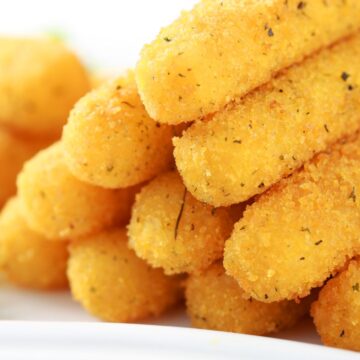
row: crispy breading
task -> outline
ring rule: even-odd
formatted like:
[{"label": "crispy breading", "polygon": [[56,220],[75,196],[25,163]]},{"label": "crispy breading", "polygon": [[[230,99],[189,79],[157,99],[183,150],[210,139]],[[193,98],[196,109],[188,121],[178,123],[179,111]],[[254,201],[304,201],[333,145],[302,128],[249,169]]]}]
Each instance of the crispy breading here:
[{"label": "crispy breading", "polygon": [[311,312],[318,332],[324,344],[331,346],[360,351],[360,260],[358,259],[350,262],[347,269],[344,270],[333,279],[329,280],[320,292],[318,300],[311,305]]},{"label": "crispy breading", "polygon": [[217,206],[225,206],[246,200],[255,195],[263,192],[273,184],[300,167],[316,153],[324,150],[331,144],[346,135],[350,135],[360,128],[360,62],[355,60],[360,57],[360,34],[332,48],[325,50],[302,63],[289,69],[266,85],[245,97],[240,104],[218,113],[209,122],[198,122],[185,131],[182,137],[174,139],[176,164],[187,188],[199,200]]},{"label": "crispy breading", "polygon": [[136,69],[136,78],[141,97],[150,116],[156,120],[173,124],[197,119],[220,110],[228,103],[270,80],[274,73],[302,59],[316,50],[326,46],[360,28],[360,4],[358,0],[315,0],[309,1],[287,0],[241,0],[201,0],[191,11],[183,12],[179,18],[169,26],[162,29],[157,37],[151,44],[144,47]]},{"label": "crispy breading", "polygon": [[341,268],[347,260],[360,251],[360,196],[360,134],[353,139],[335,146],[328,152],[319,155],[290,177],[284,179],[258,198],[252,205],[248,206],[242,219],[236,224],[233,232],[225,247],[224,264],[228,274],[233,276],[247,293],[258,300],[270,302],[307,296],[311,289],[322,285],[327,278]]},{"label": "crispy breading", "polygon": [[34,157],[25,163],[24,167],[17,180],[19,197],[25,217],[32,229],[51,239],[69,239],[94,233],[113,224],[126,223],[130,217],[130,211],[135,195],[135,189],[131,188],[116,190],[111,190],[98,187],[82,182],[73,176],[65,165],[62,146],[60,142],[40,152]]},{"label": "crispy breading", "polygon": [[126,229],[118,229],[108,230],[72,243],[69,248],[70,252],[68,275],[73,296],[91,313],[103,320],[115,322],[125,322],[141,320],[150,316],[159,315],[177,302],[182,296],[179,278],[165,276],[160,269],[153,269],[135,255],[133,251],[127,247]]},{"label": "crispy breading", "polygon": [[275,302],[267,304],[248,297],[233,278],[226,275],[221,263],[216,263],[203,273],[190,276],[186,283],[186,293],[187,312],[191,319],[192,325],[199,328],[260,335],[274,333],[294,325],[308,312],[310,305],[310,298],[307,298],[298,303],[294,301],[287,301]]},{"label": "crispy breading", "polygon": [[16,178],[18,173],[20,172],[24,162],[32,157],[39,150],[51,144],[52,139],[36,139],[15,134],[8,130],[0,126],[0,202],[0,208],[5,203],[8,198],[16,193]]},{"label": "crispy breading", "polygon": [[53,242],[49,241],[39,234],[31,230],[26,223],[21,213],[18,198],[12,198],[8,202],[0,214],[0,268],[5,274],[9,281],[23,287],[46,290],[64,288],[68,285],[66,274],[66,269],[68,256],[67,247],[67,242]]},{"label": "crispy breading", "polygon": [[90,89],[90,83],[85,69],[77,57],[60,42],[55,40],[38,38],[22,38],[0,37],[0,122],[24,132],[37,135],[44,134],[60,135],[63,126],[74,103]]},{"label": "crispy breading", "polygon": [[163,268],[166,274],[172,274],[185,272],[190,273],[202,271],[217,259],[222,258],[225,240],[230,236],[234,223],[228,210],[223,208],[215,208],[197,201],[185,188],[180,177],[177,172],[167,172],[159,176],[143,188],[137,196],[132,211],[131,221],[128,227],[129,239],[129,244],[135,251],[137,255],[153,266]]},{"label": "crispy breading", "polygon": [[131,186],[150,179],[159,173],[167,169],[173,164],[172,145],[173,128],[167,125],[162,125],[149,118],[139,98],[133,77],[133,72],[129,74],[109,81],[94,90],[85,96],[79,101],[71,112],[68,123],[64,128],[63,139],[66,163],[73,174],[83,181],[108,188],[121,188]]}]

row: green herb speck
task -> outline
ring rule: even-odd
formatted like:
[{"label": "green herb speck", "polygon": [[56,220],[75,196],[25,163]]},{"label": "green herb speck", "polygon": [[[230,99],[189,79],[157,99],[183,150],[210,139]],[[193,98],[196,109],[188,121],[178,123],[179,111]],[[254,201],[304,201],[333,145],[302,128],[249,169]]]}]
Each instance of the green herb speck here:
[{"label": "green herb speck", "polygon": [[351,192],[349,196],[349,199],[352,199],[354,203],[355,201],[356,203],[356,192],[355,187],[353,187]]},{"label": "green herb speck", "polygon": [[344,71],[343,73],[342,71],[341,78],[343,81],[347,81],[347,79],[351,76],[346,72]]},{"label": "green herb speck", "polygon": [[298,11],[299,10],[303,10],[305,8],[306,4],[304,1],[300,1],[297,6]]},{"label": "green herb speck", "polygon": [[178,232],[179,225],[181,220],[185,204],[186,197],[187,191],[187,190],[185,187],[182,199],[182,201],[179,212],[177,217],[175,226],[174,235],[175,240],[176,240]]}]

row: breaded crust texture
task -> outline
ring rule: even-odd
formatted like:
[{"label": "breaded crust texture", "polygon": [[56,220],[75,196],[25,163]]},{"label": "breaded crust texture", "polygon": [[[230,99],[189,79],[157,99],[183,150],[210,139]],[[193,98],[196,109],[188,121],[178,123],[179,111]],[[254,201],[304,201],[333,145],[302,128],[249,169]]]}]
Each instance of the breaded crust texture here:
[{"label": "breaded crust texture", "polygon": [[178,173],[174,171],[162,174],[145,186],[137,196],[132,211],[131,221],[128,228],[129,238],[129,243],[139,257],[145,260],[154,267],[162,267],[167,274],[180,273],[184,272],[191,273],[204,270],[217,259],[222,258],[225,240],[230,236],[234,223],[227,209],[221,208],[216,209],[193,198],[191,194],[187,192]]},{"label": "breaded crust texture", "polygon": [[266,82],[278,71],[296,62],[300,62],[305,56],[342,38],[360,27],[360,4],[358,0],[313,0],[309,1],[287,0],[201,0],[191,11],[183,12],[179,18],[169,26],[162,29],[158,36],[151,44],[144,47],[136,69],[136,79],[141,97],[150,116],[156,120],[173,124],[197,119],[220,110],[228,103]]},{"label": "breaded crust texture", "polygon": [[134,189],[109,190],[81,182],[70,173],[64,162],[62,144],[59,142],[40,152],[26,163],[17,180],[19,199],[26,219],[32,229],[51,239],[71,239],[92,234],[116,223],[126,223],[130,216],[130,211],[134,196]]},{"label": "breaded crust texture", "polygon": [[55,40],[45,39],[8,38],[0,37],[0,122],[23,132],[38,135],[50,134],[58,136],[74,103],[90,89],[90,82],[85,69],[77,57],[60,42]]},{"label": "breaded crust texture", "polygon": [[20,172],[25,161],[29,159],[39,150],[46,147],[52,142],[51,139],[35,139],[25,136],[18,136],[7,129],[0,127],[0,202],[0,209],[8,198],[16,193],[16,178],[18,173]]},{"label": "breaded crust texture", "polygon": [[218,113],[209,122],[198,122],[185,131],[182,137],[174,139],[176,164],[187,188],[199,200],[217,206],[225,206],[244,201],[256,194],[262,193],[273,184],[300,167],[316,153],[324,150],[331,144],[346,135],[350,135],[360,128],[360,62],[355,60],[360,58],[360,34],[332,48],[327,49],[286,71],[280,76],[247,96],[237,105]]},{"label": "breaded crust texture", "polygon": [[343,348],[351,350],[360,351],[360,259],[350,261],[348,268],[327,283],[320,292],[318,300],[312,304],[311,311],[317,330],[320,335],[322,340],[326,345]]},{"label": "breaded crust texture", "polygon": [[137,321],[150,316],[159,315],[178,301],[181,296],[180,283],[178,278],[165,276],[160,269],[153,269],[135,255],[133,251],[128,248],[125,228],[105,231],[96,235],[74,242],[70,246],[70,257],[68,269],[68,275],[73,296],[91,313],[105,321],[122,322]]},{"label": "breaded crust texture", "polygon": [[355,139],[333,147],[329,152],[318,155],[302,169],[288,178],[284,179],[260,197],[245,210],[244,217],[236,224],[230,239],[226,242],[224,264],[228,274],[234,277],[245,291],[255,298],[265,302],[279,301],[285,299],[292,299],[308,295],[311,289],[322,285],[329,276],[336,273],[349,259],[360,251],[360,138],[358,134]]},{"label": "breaded crust texture", "polygon": [[199,328],[259,335],[274,333],[292,326],[308,312],[310,305],[308,297],[299,303],[292,301],[284,301],[271,303],[267,304],[253,299],[246,295],[234,279],[226,275],[221,263],[216,263],[203,273],[195,275],[191,275],[187,281],[186,290],[186,295],[187,311],[192,321],[192,325]]},{"label": "breaded crust texture", "polygon": [[49,241],[41,235],[31,230],[26,223],[21,213],[18,198],[11,198],[4,208],[0,216],[0,268],[5,274],[9,281],[19,286],[23,287],[44,290],[57,289],[67,287],[68,283],[66,275],[66,269],[68,257],[67,242],[53,242]]},{"label": "breaded crust texture", "polygon": [[71,112],[68,123],[64,128],[63,139],[66,162],[70,170],[75,176],[84,181],[92,184],[108,188],[122,188],[134,185],[150,179],[159,173],[168,169],[173,162],[173,149],[172,145],[173,127],[157,123],[148,116],[140,100],[132,73],[128,74],[105,83],[86,95],[79,101]]}]

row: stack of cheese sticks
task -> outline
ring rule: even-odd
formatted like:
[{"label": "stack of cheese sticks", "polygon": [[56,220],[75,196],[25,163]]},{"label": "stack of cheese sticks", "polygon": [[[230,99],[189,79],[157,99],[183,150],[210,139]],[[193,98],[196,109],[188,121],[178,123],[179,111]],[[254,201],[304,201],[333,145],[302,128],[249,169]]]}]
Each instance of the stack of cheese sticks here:
[{"label": "stack of cheese sticks", "polygon": [[[195,327],[253,334],[268,334],[293,326],[310,311],[323,342],[331,346],[360,350],[360,234],[360,2],[356,0],[201,0],[191,11],[185,12],[171,25],[162,29],[157,38],[143,49],[135,70],[104,82],[82,97],[71,110],[60,141],[36,155],[26,163],[17,180],[17,195],[8,202],[0,217],[0,262],[9,279],[23,287],[54,288],[69,282],[74,298],[93,314],[106,321],[134,321],[162,313],[185,297],[188,314]],[[0,121],[4,116],[1,110],[12,104],[4,97],[0,101]],[[35,126],[29,119],[26,125],[30,128]],[[6,116],[10,125],[17,122]]]}]

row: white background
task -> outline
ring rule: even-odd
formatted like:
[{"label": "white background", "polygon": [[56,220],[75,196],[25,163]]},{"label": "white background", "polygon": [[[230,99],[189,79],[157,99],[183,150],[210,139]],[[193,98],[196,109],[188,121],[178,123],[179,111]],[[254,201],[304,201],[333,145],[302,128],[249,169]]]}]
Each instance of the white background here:
[{"label": "white background", "polygon": [[149,42],[156,36],[161,26],[165,26],[172,22],[183,9],[190,9],[196,0],[102,0],[98,1],[74,0],[64,0],[60,1],[48,0],[0,0],[0,34],[26,35],[50,32],[61,33],[64,37],[75,49],[87,63],[94,67],[108,67],[114,69],[134,66],[137,60],[140,51],[144,43]]}]

